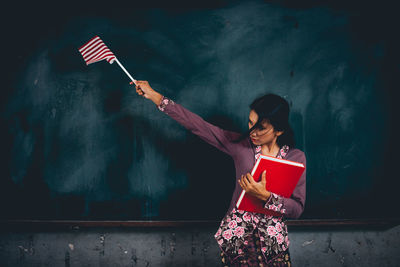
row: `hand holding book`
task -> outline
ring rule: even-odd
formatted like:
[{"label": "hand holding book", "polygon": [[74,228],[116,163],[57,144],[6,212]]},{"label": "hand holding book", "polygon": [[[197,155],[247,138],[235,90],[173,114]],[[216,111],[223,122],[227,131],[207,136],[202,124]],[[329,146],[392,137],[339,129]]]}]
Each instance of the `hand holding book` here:
[{"label": "hand holding book", "polygon": [[252,195],[263,201],[267,201],[272,193],[270,191],[266,190],[266,173],[265,169],[262,173],[261,180],[260,182],[256,182],[253,177],[250,173],[245,174],[247,175],[242,175],[240,179],[238,181],[243,190],[248,194]]},{"label": "hand holding book", "polygon": [[[238,209],[275,216],[281,216],[278,212],[264,208],[264,202],[269,199],[271,192],[287,198],[291,196],[305,168],[305,166],[301,163],[285,160],[263,155],[261,155],[257,161],[251,173],[245,175],[240,179],[239,183],[244,190],[237,201],[236,206]],[[266,179],[267,174],[266,169],[268,172],[268,182]]]}]

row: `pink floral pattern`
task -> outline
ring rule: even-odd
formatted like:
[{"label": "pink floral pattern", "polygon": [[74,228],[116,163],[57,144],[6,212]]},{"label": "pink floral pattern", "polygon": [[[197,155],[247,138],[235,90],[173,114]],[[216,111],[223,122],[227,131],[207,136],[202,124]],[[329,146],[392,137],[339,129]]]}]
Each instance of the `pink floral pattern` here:
[{"label": "pink floral pattern", "polygon": [[242,217],[245,222],[251,222],[252,216],[250,212],[246,212],[243,216],[244,217]]},{"label": "pink floral pattern", "polygon": [[234,231],[234,235],[238,237],[239,238],[241,238],[244,234],[244,227],[237,227]]},{"label": "pink floral pattern", "polygon": [[278,233],[276,236],[278,244],[280,245],[281,244],[284,242],[284,238],[282,234]]},{"label": "pink floral pattern", "polygon": [[226,240],[230,240],[233,236],[233,232],[230,228],[229,230],[227,230],[223,232],[223,236]]},{"label": "pink floral pattern", "polygon": [[237,223],[236,220],[231,220],[228,225],[229,228],[233,229],[237,227]]},{"label": "pink floral pattern", "polygon": [[271,236],[276,236],[277,232],[276,228],[273,226],[268,226],[267,231],[268,235]]},{"label": "pink floral pattern", "polygon": [[158,107],[159,110],[163,112],[164,112],[167,105],[170,104],[174,104],[174,102],[170,99],[166,97],[163,96],[160,104]]},{"label": "pink floral pattern", "polygon": [[275,226],[275,227],[278,232],[282,232],[282,227],[280,222],[277,222]]},{"label": "pink floral pattern", "polygon": [[[275,217],[268,215],[255,213],[234,209],[229,213],[225,217],[222,221],[220,227],[215,235],[215,237],[225,256],[232,262],[240,258],[243,260],[243,257],[249,249],[249,244],[253,244],[255,237],[258,244],[258,250],[261,251],[265,258],[270,258],[286,251],[289,246],[289,241],[287,229],[283,215],[285,211],[283,204],[283,198],[276,194],[272,193],[265,205],[265,208],[274,210],[280,212],[283,216]],[[283,146],[278,153],[278,158],[284,158],[289,150],[289,146]],[[261,146],[255,147],[255,158],[257,159],[261,154]]]},{"label": "pink floral pattern", "polygon": [[278,194],[272,193],[269,199],[266,202],[264,206],[267,209],[273,210],[281,213],[284,214],[286,213],[286,209],[283,208],[283,197],[279,196]]}]

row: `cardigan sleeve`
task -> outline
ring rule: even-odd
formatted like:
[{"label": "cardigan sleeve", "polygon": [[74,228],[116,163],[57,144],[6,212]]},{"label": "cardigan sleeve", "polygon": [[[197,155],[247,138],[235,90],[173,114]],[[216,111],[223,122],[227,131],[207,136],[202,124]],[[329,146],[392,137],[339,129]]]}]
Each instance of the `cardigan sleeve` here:
[{"label": "cardigan sleeve", "polygon": [[[286,198],[272,192],[269,199],[265,202],[264,208],[274,210],[280,212],[284,216],[288,218],[294,218],[296,219],[300,217],[304,210],[305,205],[306,193],[306,169],[305,169],[296,186],[290,198]],[[306,159],[303,151],[297,150],[294,155],[286,158],[287,159],[292,161],[299,162],[306,166]]]},{"label": "cardigan sleeve", "polygon": [[223,152],[228,154],[232,156],[235,144],[233,141],[240,137],[240,134],[222,129],[212,124],[207,122],[199,116],[185,108],[181,105],[176,103],[169,98],[163,97],[161,103],[157,108],[175,120],[184,127],[191,132],[199,137],[206,142],[214,146]]}]

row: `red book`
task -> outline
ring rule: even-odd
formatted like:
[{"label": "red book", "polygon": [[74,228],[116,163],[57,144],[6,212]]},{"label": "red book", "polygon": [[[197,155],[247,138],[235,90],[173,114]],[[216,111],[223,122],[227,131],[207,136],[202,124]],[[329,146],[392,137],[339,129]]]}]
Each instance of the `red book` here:
[{"label": "red book", "polygon": [[[269,191],[284,197],[289,198],[292,194],[301,176],[305,169],[304,164],[296,162],[263,155],[261,155],[255,164],[251,173],[252,176],[256,182],[260,182],[262,172],[266,169],[266,189]],[[261,200],[251,195],[247,194],[243,190],[236,204],[237,209],[242,210],[276,216],[281,216],[282,214],[278,212],[264,208],[265,203]]]}]

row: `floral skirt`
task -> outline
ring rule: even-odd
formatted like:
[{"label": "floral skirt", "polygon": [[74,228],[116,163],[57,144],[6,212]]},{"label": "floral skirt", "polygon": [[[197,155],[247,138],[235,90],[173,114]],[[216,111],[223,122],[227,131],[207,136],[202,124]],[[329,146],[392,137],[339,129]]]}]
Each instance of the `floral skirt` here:
[{"label": "floral skirt", "polygon": [[261,248],[258,234],[255,234],[252,239],[252,241],[248,243],[243,254],[232,261],[224,252],[221,252],[221,266],[234,266],[239,267],[250,266],[254,266],[261,267],[259,266],[270,267],[268,266],[275,267],[291,267],[291,262],[289,250],[284,251],[274,255],[270,255],[267,259],[264,254],[261,253]]},{"label": "floral skirt", "polygon": [[282,217],[275,217],[268,215],[248,212],[234,209],[224,217],[217,232],[214,237],[219,245],[222,252],[222,261],[223,265],[232,266],[291,266],[290,255],[288,251],[289,243],[287,227]]},{"label": "floral skirt", "polygon": [[257,258],[252,257],[231,263],[227,262],[227,260],[224,255],[224,253],[221,253],[221,261],[222,265],[220,266],[235,266],[239,267],[250,266],[279,267],[288,267],[292,266],[291,264],[289,250],[286,251],[278,255],[267,263],[263,260],[262,256],[258,256]]},{"label": "floral skirt", "polygon": [[220,255],[221,259],[221,266],[227,267],[225,266],[243,267],[247,266],[268,267],[288,267],[292,266],[291,261],[289,249],[284,252],[282,252],[269,259],[265,259],[261,253],[249,253],[242,257],[238,258],[233,262],[229,262],[229,259],[222,251]]}]

